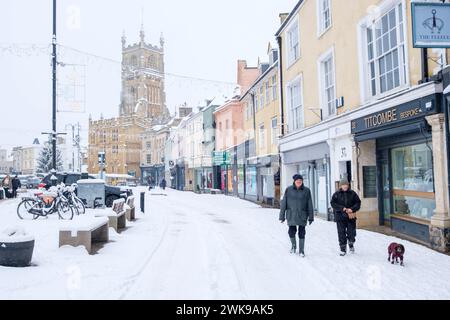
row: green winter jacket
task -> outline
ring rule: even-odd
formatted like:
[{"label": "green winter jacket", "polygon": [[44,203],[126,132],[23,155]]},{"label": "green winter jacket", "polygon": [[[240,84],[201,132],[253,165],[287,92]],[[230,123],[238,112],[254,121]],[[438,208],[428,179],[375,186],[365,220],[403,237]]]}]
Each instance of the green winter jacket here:
[{"label": "green winter jacket", "polygon": [[306,226],[308,221],[313,222],[314,220],[314,210],[313,206],[311,193],[310,189],[304,186],[298,189],[293,185],[286,189],[283,199],[281,203],[280,217],[280,221],[287,221],[289,226]]}]

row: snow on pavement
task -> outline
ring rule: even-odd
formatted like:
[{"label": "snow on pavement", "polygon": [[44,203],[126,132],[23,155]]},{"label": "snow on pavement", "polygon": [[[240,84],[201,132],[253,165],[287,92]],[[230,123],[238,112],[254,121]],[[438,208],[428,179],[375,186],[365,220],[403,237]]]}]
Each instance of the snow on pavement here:
[{"label": "snow on pavement", "polygon": [[[32,267],[21,269],[0,267],[0,299],[207,299],[439,299],[450,299],[450,257],[416,244],[375,233],[359,230],[355,254],[344,257],[338,255],[336,224],[317,219],[313,225],[307,228],[306,259],[289,254],[290,244],[287,234],[287,227],[278,222],[278,210],[264,209],[255,204],[234,198],[220,195],[200,195],[166,189],[167,196],[147,196],[146,215],[138,214],[138,220],[130,224],[127,230],[119,235],[110,229],[111,242],[107,244],[95,255],[89,257],[84,248],[58,247],[58,229],[60,223],[56,217],[34,221],[19,221],[16,214],[17,200],[11,200],[0,203],[0,221],[2,227],[22,226],[37,239]],[[405,268],[387,262],[387,246],[396,240],[406,245]]]}]

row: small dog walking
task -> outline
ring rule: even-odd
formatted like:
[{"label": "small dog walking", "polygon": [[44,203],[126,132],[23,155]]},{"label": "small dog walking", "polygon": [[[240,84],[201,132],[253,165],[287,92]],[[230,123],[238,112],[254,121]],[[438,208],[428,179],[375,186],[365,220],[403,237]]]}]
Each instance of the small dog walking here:
[{"label": "small dog walking", "polygon": [[387,260],[393,264],[398,263],[400,259],[400,265],[404,267],[404,257],[405,249],[403,245],[395,243],[391,243],[388,248],[388,253],[389,255]]}]

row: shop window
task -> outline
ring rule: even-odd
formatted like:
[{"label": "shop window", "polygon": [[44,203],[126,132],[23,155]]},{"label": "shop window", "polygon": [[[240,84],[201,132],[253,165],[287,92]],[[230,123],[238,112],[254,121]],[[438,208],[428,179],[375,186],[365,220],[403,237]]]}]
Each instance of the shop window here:
[{"label": "shop window", "polygon": [[434,213],[436,207],[435,200],[432,150],[430,146],[425,144],[411,146],[392,149],[391,153],[392,169],[393,197],[394,213],[401,214],[423,219],[430,219]]}]

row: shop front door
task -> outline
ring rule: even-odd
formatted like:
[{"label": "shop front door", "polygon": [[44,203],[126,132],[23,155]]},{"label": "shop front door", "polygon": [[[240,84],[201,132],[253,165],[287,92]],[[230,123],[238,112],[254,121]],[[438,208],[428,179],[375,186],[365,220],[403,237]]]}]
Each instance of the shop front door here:
[{"label": "shop front door", "polygon": [[379,197],[379,201],[380,223],[382,225],[390,225],[391,215],[392,211],[391,204],[391,190],[390,175],[389,158],[389,154],[388,150],[384,150],[379,152],[378,157],[378,166],[379,170],[378,175],[379,182],[378,186],[379,192],[378,192],[381,197]]}]

